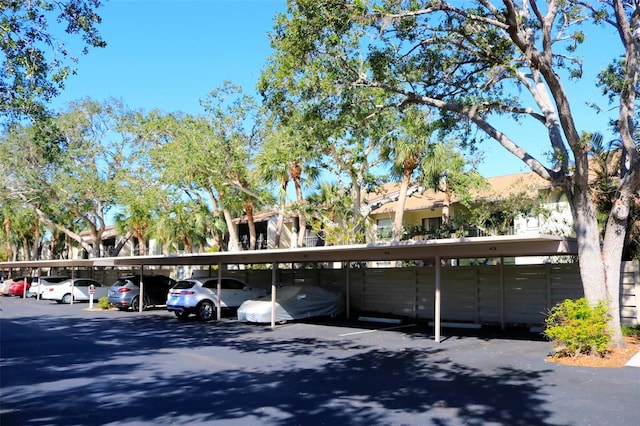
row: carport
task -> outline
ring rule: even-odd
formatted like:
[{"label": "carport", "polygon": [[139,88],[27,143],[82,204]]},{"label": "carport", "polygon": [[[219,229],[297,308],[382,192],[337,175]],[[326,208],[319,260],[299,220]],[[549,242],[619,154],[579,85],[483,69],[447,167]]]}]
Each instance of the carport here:
[{"label": "carport", "polygon": [[[249,251],[161,256],[143,256],[100,258],[84,260],[62,260],[0,263],[1,269],[18,268],[72,267],[82,266],[103,267],[139,267],[142,276],[145,266],[218,265],[218,295],[221,291],[220,284],[223,270],[226,265],[272,264],[272,303],[275,307],[277,287],[277,273],[279,264],[327,262],[340,262],[346,265],[346,295],[347,317],[349,317],[349,266],[351,262],[421,260],[435,262],[435,297],[434,332],[436,342],[440,342],[441,336],[441,287],[440,268],[443,260],[471,258],[500,258],[500,283],[504,286],[503,265],[503,258],[510,257],[573,255],[577,254],[577,240],[570,238],[541,234],[524,235],[489,237],[474,237],[412,241],[405,241],[393,244],[384,243],[318,247],[308,247],[292,249],[273,249]],[[275,315],[272,314],[271,328],[275,328]],[[221,316],[221,308],[218,306],[218,320]],[[141,296],[145,293],[141,281]]]}]

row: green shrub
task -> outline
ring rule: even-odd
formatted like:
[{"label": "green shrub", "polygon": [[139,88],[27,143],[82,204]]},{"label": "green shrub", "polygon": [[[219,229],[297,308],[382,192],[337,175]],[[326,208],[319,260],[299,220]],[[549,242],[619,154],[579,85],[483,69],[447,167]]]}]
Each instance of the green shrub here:
[{"label": "green shrub", "polygon": [[109,309],[109,305],[108,298],[106,297],[100,297],[98,300],[98,307],[102,309]]},{"label": "green shrub", "polygon": [[634,326],[623,326],[622,329],[622,333],[624,336],[631,337],[638,339],[640,339],[640,325],[636,325]]},{"label": "green shrub", "polygon": [[551,309],[545,321],[546,327],[544,333],[546,337],[554,341],[557,348],[556,357],[573,356],[583,354],[604,356],[607,352],[611,339],[611,334],[607,327],[610,319],[606,303],[602,301],[595,306],[591,306],[584,297],[577,300],[566,300]]}]

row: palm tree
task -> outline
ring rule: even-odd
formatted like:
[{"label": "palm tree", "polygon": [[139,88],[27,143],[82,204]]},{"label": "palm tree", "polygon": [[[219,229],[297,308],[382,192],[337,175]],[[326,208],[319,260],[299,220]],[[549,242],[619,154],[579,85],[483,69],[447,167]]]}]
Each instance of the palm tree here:
[{"label": "palm tree", "polygon": [[304,246],[304,242],[306,227],[306,218],[304,212],[305,199],[303,193],[303,184],[304,174],[312,182],[318,175],[318,169],[306,163],[310,152],[310,148],[301,133],[292,125],[285,127],[278,127],[267,139],[260,154],[256,157],[258,174],[269,183],[274,183],[278,185],[278,204],[279,213],[275,239],[276,247],[279,247],[286,210],[288,182],[293,182],[296,196],[296,213],[299,221],[298,246]]},{"label": "palm tree", "polygon": [[307,198],[307,213],[311,218],[312,229],[318,234],[323,236],[327,245],[337,245],[359,243],[365,239],[362,231],[363,227],[360,215],[354,217],[353,208],[353,201],[348,190],[334,183],[328,183],[324,182],[319,184],[316,190]]},{"label": "palm tree", "polygon": [[[400,178],[400,187],[393,225],[392,234],[392,241],[396,242],[401,239],[404,213],[408,189],[416,171],[421,165],[425,158],[429,158],[428,153],[434,153],[439,152],[433,149],[430,139],[433,130],[429,124],[427,114],[415,108],[408,108],[400,119],[398,128],[399,132],[386,140],[381,150],[382,160],[391,163],[390,173],[392,177]],[[435,156],[433,161],[428,162],[429,167],[437,165]]]},{"label": "palm tree", "polygon": [[172,247],[178,251],[183,246],[185,253],[193,253],[195,248],[204,246],[208,235],[207,228],[207,218],[209,214],[208,208],[204,204],[192,201],[193,202],[184,202],[175,204],[171,210],[160,216],[155,226],[154,235],[161,243]]}]

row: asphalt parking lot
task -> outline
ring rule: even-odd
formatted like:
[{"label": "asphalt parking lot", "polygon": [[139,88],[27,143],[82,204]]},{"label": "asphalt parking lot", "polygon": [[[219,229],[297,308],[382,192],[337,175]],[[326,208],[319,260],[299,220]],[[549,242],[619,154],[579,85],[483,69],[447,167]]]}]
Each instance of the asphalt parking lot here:
[{"label": "asphalt parking lot", "polygon": [[229,317],[220,322],[179,321],[161,308],[140,313],[113,311],[90,311],[87,304],[59,305],[51,302],[0,297],[0,425],[138,425],[142,424],[193,425],[637,425],[640,418],[640,368],[598,369],[562,366],[544,361],[552,346],[534,335],[518,333],[463,335],[461,330],[443,330],[444,340],[440,345],[433,341],[433,331],[428,325],[363,323],[340,321],[332,323],[287,323],[276,328],[240,323]]}]

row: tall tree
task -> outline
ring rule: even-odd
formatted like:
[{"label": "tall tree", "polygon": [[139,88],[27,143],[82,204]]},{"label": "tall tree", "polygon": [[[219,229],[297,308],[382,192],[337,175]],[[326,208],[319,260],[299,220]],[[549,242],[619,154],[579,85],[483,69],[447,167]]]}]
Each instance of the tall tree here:
[{"label": "tall tree", "polygon": [[[321,103],[328,92],[350,94],[354,87],[384,92],[389,99],[380,108],[417,103],[437,112],[452,131],[462,132],[464,141],[471,144],[474,133],[493,140],[551,184],[564,190],[571,206],[579,249],[580,270],[586,296],[591,303],[606,301],[610,308],[615,344],[623,345],[619,313],[619,292],[620,262],[630,208],[640,189],[640,161],[636,125],[640,38],[640,5],[637,1],[605,0],[599,2],[544,0],[477,0],[464,5],[447,1],[342,1],[322,2],[300,0],[289,2],[288,15],[280,15],[273,33],[274,54],[271,61],[269,90],[262,90],[275,102],[302,97]],[[606,46],[620,55],[597,82],[616,104],[615,131],[622,143],[622,155],[618,164],[620,174],[602,242],[589,182],[590,167],[590,134],[594,129],[580,129],[576,121],[576,105],[568,89],[572,79],[582,77],[583,61],[600,60],[600,52],[589,51],[583,59],[576,55],[588,35],[581,26],[602,24],[616,33]],[[514,133],[502,117],[510,117],[544,129],[553,159],[546,162],[517,143],[523,135]]]},{"label": "tall tree", "polygon": [[333,183],[321,182],[313,193],[308,196],[306,206],[313,231],[323,239],[326,245],[340,245],[360,243],[365,240],[365,230],[360,214],[353,211],[353,204],[350,193],[344,186]]},{"label": "tall tree", "polygon": [[198,116],[178,113],[166,114],[158,111],[140,112],[131,116],[127,128],[136,134],[141,147],[148,149],[151,166],[158,172],[158,179],[166,185],[176,188],[187,197],[205,199],[212,210],[212,218],[224,217],[229,235],[229,250],[238,250],[238,235],[234,220],[244,212],[247,216],[251,235],[251,246],[255,248],[256,238],[252,212],[269,197],[256,176],[253,159],[262,141],[260,122],[257,118],[257,106],[251,98],[243,95],[239,87],[227,81],[223,86],[212,91],[202,103],[206,114]]},{"label": "tall tree", "polygon": [[[53,134],[57,136],[57,142],[44,149],[38,132],[32,127],[22,128],[17,126],[6,134],[0,145],[0,168],[6,178],[0,184],[10,196],[31,207],[46,225],[64,233],[79,244],[92,257],[102,256],[102,235],[106,227],[105,216],[117,202],[117,190],[128,169],[130,136],[118,130],[118,120],[125,114],[124,107],[119,101],[113,100],[101,103],[89,99],[70,104],[70,108],[56,118]],[[78,231],[78,222],[82,224],[82,229],[89,232],[88,238]],[[69,222],[59,222],[58,218],[75,218]]]},{"label": "tall tree", "polygon": [[202,249],[206,241],[208,233],[207,224],[207,219],[210,214],[207,206],[199,201],[193,201],[189,202],[179,202],[173,205],[171,209],[161,214],[157,221],[153,235],[162,243],[173,246],[174,250],[184,250],[185,253],[194,253],[196,249]]},{"label": "tall tree", "polygon": [[[390,164],[391,176],[400,180],[399,192],[392,230],[392,240],[396,242],[400,241],[402,234],[405,204],[410,184],[415,182],[415,174],[419,172],[420,166],[426,154],[432,147],[431,135],[435,129],[431,128],[428,118],[424,111],[411,107],[401,112],[398,125],[391,132],[391,137],[386,138],[383,142],[381,153],[383,160]],[[443,169],[440,173],[444,173]]]},{"label": "tall tree", "polygon": [[303,122],[297,123],[295,117],[291,117],[285,125],[281,123],[274,125],[275,128],[265,135],[265,139],[260,152],[256,157],[256,171],[259,177],[270,183],[278,184],[279,214],[276,229],[275,244],[278,248],[285,216],[287,212],[287,191],[289,182],[293,182],[295,194],[295,213],[298,218],[299,225],[297,246],[304,246],[305,236],[307,224],[304,206],[305,198],[303,193],[304,181],[308,184],[318,177],[319,171],[313,160],[316,158],[312,144],[307,137]]},{"label": "tall tree", "polygon": [[106,44],[99,35],[97,27],[102,21],[96,11],[101,5],[101,0],[60,0],[56,1],[34,0],[26,1],[0,0],[0,48],[3,54],[0,72],[0,124],[6,125],[26,117],[38,118],[46,115],[46,103],[59,93],[69,75],[75,73],[71,64],[79,59],[66,47],[65,41],[55,35],[58,27],[70,36],[80,36],[85,47],[78,53],[86,54],[89,47],[105,48]]}]

